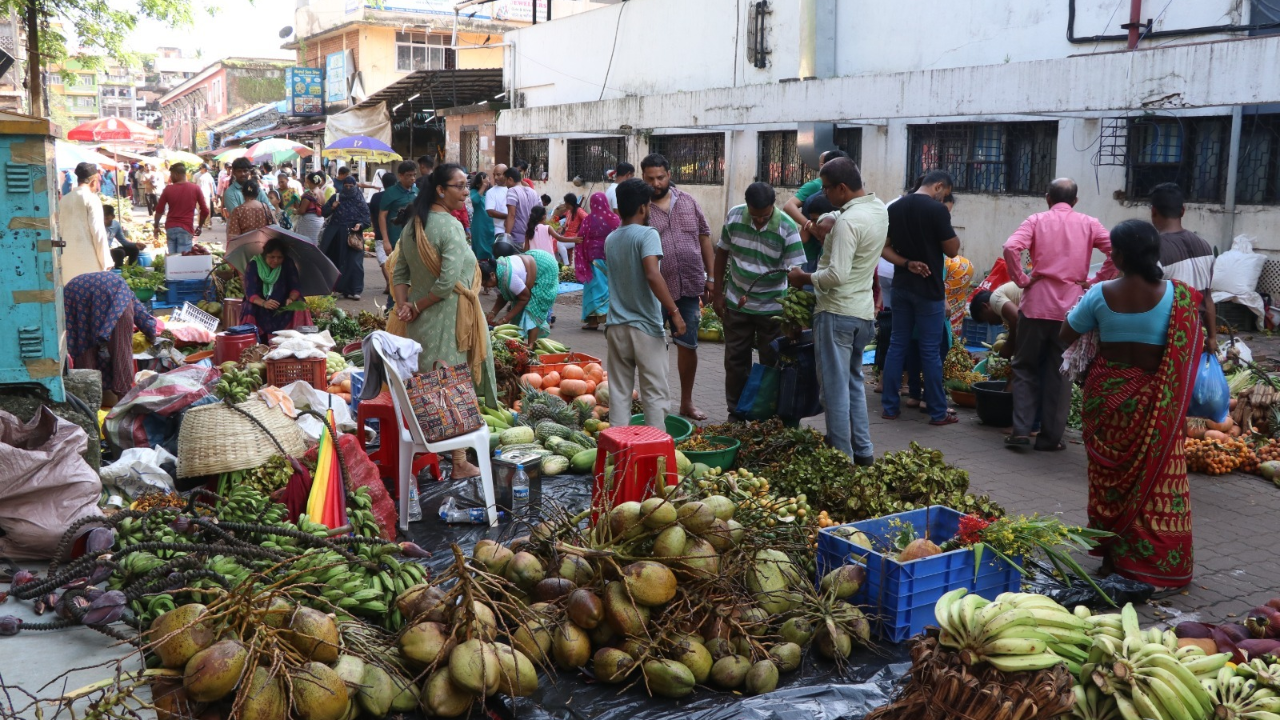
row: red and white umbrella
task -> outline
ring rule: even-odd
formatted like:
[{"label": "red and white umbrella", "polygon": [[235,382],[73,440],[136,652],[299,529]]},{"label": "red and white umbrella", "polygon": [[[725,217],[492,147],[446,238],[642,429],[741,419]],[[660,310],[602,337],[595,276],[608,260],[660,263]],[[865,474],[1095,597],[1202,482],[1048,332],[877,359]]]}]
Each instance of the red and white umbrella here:
[{"label": "red and white umbrella", "polygon": [[266,162],[276,164],[310,156],[315,152],[305,145],[282,138],[274,138],[261,141],[250,147],[245,157],[255,164]]},{"label": "red and white umbrella", "polygon": [[160,138],[155,131],[140,123],[127,118],[109,117],[86,122],[70,130],[66,136],[68,140],[97,142],[112,141],[126,141],[155,142]]}]

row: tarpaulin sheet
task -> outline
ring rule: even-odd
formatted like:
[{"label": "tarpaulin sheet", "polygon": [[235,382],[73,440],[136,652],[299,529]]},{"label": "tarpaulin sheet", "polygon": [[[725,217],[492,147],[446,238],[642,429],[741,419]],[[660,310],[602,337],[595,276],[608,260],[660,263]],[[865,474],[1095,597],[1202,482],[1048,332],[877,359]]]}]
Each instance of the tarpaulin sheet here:
[{"label": "tarpaulin sheet", "polygon": [[[584,673],[559,672],[553,683],[541,675],[538,691],[532,697],[515,700],[498,695],[491,698],[488,709],[497,716],[534,720],[776,720],[860,720],[873,709],[889,703],[895,682],[906,675],[910,665],[905,645],[855,649],[846,672],[841,674],[833,663],[808,652],[800,670],[781,675],[776,692],[752,697],[700,687],[688,698],[677,700],[651,697],[641,688],[596,683]],[[464,506],[478,499],[466,484],[448,481],[421,485],[423,521],[410,524],[409,538],[434,554],[425,562],[438,572],[454,561],[448,548],[452,542],[469,552],[478,540],[487,538],[502,541],[528,533],[528,527],[519,523],[501,523],[496,527],[464,524],[448,525],[439,519],[438,507],[451,494]],[[589,476],[553,476],[542,479],[542,502],[554,502],[572,512],[580,512],[590,506],[592,482]],[[470,716],[481,717],[475,709]]]},{"label": "tarpaulin sheet", "polygon": [[371,137],[390,146],[392,141],[390,117],[385,103],[379,103],[371,107],[362,109],[351,109],[326,117],[325,142],[326,147],[341,139],[353,136],[364,136]]}]

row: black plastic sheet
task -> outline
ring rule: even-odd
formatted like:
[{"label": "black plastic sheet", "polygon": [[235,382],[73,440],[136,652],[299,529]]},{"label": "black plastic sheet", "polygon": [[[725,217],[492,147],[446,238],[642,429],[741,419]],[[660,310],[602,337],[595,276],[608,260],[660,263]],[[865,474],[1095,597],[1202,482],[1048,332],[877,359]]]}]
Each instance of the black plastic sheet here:
[{"label": "black plastic sheet", "polygon": [[[643,688],[597,683],[584,673],[561,672],[553,679],[540,676],[540,687],[532,697],[514,700],[499,696],[490,699],[488,709],[495,717],[540,720],[656,720],[671,718],[701,720],[860,720],[870,711],[888,703],[895,683],[906,675],[910,665],[905,645],[868,649],[856,648],[843,675],[832,662],[807,654],[800,670],[780,676],[779,688],[773,693],[752,697],[700,687],[688,698],[677,700],[650,697]],[[505,521],[496,526],[444,523],[438,516],[439,505],[452,495],[462,507],[478,505],[480,495],[471,483],[447,481],[425,483],[419,487],[423,520],[410,524],[409,538],[434,555],[425,561],[436,572],[452,564],[451,542],[468,553],[481,538],[505,541],[528,532],[527,524]],[[588,508],[591,502],[592,482],[590,476],[553,476],[542,479],[542,502],[553,502],[574,514]],[[470,717],[481,717],[481,711],[476,708]]]},{"label": "black plastic sheet", "polygon": [[[1094,610],[1110,611],[1114,609],[1111,604],[1086,582],[1077,579],[1069,586],[1052,574],[1053,568],[1039,561],[1031,561],[1036,571],[1034,575],[1024,579],[1022,591],[1042,594],[1067,608],[1084,605]],[[1154,585],[1113,574],[1107,577],[1093,580],[1098,586],[1118,607],[1128,603],[1145,604],[1155,592]]]}]

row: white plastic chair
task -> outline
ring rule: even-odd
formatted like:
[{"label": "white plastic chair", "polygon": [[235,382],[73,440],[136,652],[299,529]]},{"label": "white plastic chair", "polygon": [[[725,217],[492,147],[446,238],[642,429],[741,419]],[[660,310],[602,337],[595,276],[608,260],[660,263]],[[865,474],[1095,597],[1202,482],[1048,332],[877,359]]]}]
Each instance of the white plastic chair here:
[{"label": "white plastic chair", "polygon": [[458,449],[472,448],[476,451],[477,463],[480,469],[486,509],[490,527],[497,525],[496,497],[490,459],[489,429],[487,423],[470,433],[435,443],[428,443],[413,411],[404,381],[399,377],[391,363],[383,361],[383,365],[399,423],[400,434],[399,451],[399,474],[400,526],[402,530],[408,530],[408,510],[410,482],[416,481],[411,470],[414,455],[427,452],[439,454]]}]

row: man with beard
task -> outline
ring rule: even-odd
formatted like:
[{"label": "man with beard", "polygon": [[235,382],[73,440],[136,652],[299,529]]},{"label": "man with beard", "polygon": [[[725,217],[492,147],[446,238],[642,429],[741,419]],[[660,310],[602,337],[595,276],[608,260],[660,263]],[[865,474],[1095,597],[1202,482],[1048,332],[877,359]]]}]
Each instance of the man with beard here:
[{"label": "man with beard", "polygon": [[675,301],[683,320],[684,332],[677,336],[672,322],[673,340],[677,346],[678,371],[681,384],[680,415],[696,420],[706,420],[707,416],[694,406],[692,396],[697,367],[697,331],[701,316],[701,297],[715,290],[715,284],[707,274],[714,266],[714,250],[707,221],[696,200],[671,185],[669,161],[661,154],[651,154],[641,161],[642,178],[652,191],[648,225],[658,231],[662,241],[663,257],[661,271],[670,295]]}]

